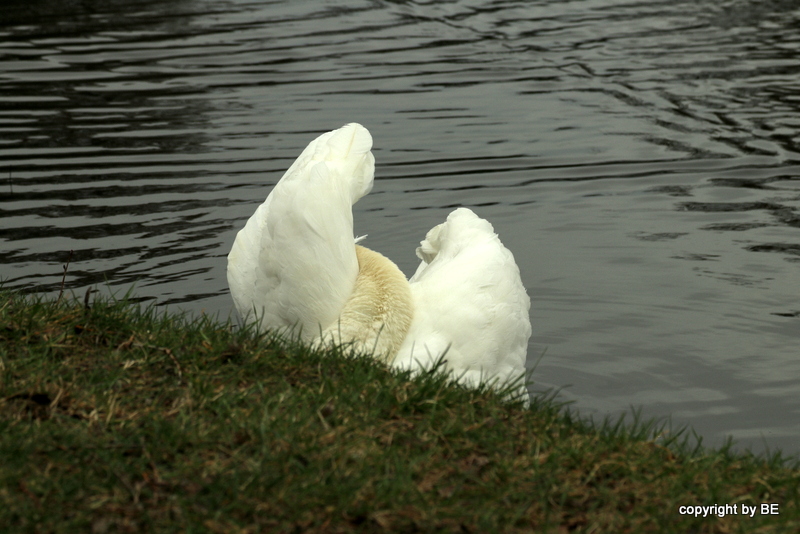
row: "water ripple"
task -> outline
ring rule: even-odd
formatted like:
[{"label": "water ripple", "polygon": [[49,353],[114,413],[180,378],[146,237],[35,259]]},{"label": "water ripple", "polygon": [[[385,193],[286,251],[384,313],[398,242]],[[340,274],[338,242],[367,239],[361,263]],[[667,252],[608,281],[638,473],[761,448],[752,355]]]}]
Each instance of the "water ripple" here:
[{"label": "water ripple", "polygon": [[570,382],[579,407],[607,414],[644,402],[645,413],[675,416],[696,425],[712,442],[732,431],[757,448],[759,428],[771,443],[796,450],[800,436],[789,416],[760,425],[766,410],[790,414],[800,409],[781,382],[800,373],[796,365],[798,261],[800,237],[800,62],[800,12],[793,2],[580,0],[571,2],[504,0],[306,2],[226,0],[120,0],[76,2],[8,0],[0,14],[0,243],[0,277],[7,287],[55,293],[72,250],[65,287],[78,292],[93,284],[124,291],[133,283],[140,298],[228,315],[230,308],[225,279],[225,256],[237,230],[311,137],[349,121],[361,121],[373,131],[378,168],[374,191],[356,206],[356,231],[408,272],[414,271],[416,243],[455,206],[470,205],[490,220],[514,252],[534,301],[532,355],[546,347],[548,356],[536,370],[539,382],[560,387]]}]

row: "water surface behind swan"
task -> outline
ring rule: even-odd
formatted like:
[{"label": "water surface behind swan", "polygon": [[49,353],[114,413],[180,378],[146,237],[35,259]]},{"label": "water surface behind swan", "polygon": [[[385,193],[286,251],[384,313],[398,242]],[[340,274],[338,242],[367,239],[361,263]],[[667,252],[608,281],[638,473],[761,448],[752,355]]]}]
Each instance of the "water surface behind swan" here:
[{"label": "water surface behind swan", "polygon": [[536,388],[560,387],[584,414],[618,414],[640,405],[645,415],[671,415],[675,424],[691,423],[710,445],[732,434],[742,446],[800,451],[800,153],[799,11],[794,2],[705,0],[634,3],[610,0],[325,1],[97,0],[78,3],[7,1],[0,15],[0,275],[9,287],[57,293],[63,264],[74,250],[65,285],[77,292],[97,283],[122,292],[135,282],[138,296],[197,312],[230,314],[224,261],[235,234],[302,148],[319,133],[358,120],[373,132],[378,172],[374,190],[355,207],[356,231],[410,275],[416,264],[414,246],[455,207],[464,204],[491,221],[516,258],[533,301],[530,364],[546,351],[535,372]]}]

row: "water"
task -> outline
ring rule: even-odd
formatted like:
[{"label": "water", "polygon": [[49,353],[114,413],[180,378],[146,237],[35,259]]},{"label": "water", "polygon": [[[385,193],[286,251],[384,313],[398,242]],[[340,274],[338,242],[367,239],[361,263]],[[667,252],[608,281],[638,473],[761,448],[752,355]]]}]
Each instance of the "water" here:
[{"label": "water", "polygon": [[544,352],[534,374],[537,390],[556,387],[584,413],[602,417],[640,407],[647,416],[671,416],[675,425],[690,423],[713,446],[731,434],[742,447],[800,452],[800,76],[800,10],[790,1],[627,2],[610,0],[306,1],[99,0],[80,2],[6,0],[0,18],[0,274],[6,286],[57,295],[64,262],[70,261],[64,285],[79,294],[94,284],[122,293],[134,283],[138,297],[175,308],[227,316],[232,312],[225,279],[225,257],[238,230],[299,152],[317,134],[355,120],[373,132],[378,173],[375,188],[355,207],[356,232],[410,274],[416,265],[414,246],[456,206],[467,205],[491,222],[517,259],[533,302],[530,365]]}]

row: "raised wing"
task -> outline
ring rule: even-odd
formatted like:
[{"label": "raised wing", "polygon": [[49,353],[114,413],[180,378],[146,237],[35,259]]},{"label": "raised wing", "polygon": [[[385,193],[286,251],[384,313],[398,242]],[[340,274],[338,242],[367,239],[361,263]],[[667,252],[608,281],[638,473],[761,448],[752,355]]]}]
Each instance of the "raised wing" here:
[{"label": "raised wing", "polygon": [[322,135],[310,143],[284,175],[237,236],[228,258],[228,282],[237,311],[248,322],[258,318],[265,328],[301,328],[302,338],[311,339],[337,319],[344,303],[351,294],[358,272],[353,233],[352,205],[371,190],[374,176],[374,159],[371,153],[372,137],[362,125],[353,123]]},{"label": "raised wing", "polygon": [[445,351],[446,368],[466,384],[475,385],[483,381],[498,380],[502,382],[516,379],[524,374],[528,340],[531,334],[529,314],[530,299],[521,281],[519,270],[510,251],[504,247],[490,223],[466,208],[459,208],[449,215],[446,222],[430,230],[416,253],[422,262],[410,281],[415,313],[409,333],[394,362],[396,366],[408,369],[428,368]]}]

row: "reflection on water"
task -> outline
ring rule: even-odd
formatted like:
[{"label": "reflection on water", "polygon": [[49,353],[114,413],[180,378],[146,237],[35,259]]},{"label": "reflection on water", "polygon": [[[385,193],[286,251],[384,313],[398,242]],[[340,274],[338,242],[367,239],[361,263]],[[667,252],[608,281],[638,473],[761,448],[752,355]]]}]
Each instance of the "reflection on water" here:
[{"label": "reflection on water", "polygon": [[800,116],[800,9],[786,1],[627,2],[590,0],[567,2],[517,0],[269,2],[178,0],[11,2],[0,12],[0,276],[9,287],[54,293],[61,284],[62,266],[73,251],[65,283],[76,292],[92,284],[123,292],[133,283],[140,298],[228,316],[231,308],[225,281],[225,257],[235,234],[299,151],[318,133],[357,120],[373,131],[378,176],[373,192],[355,207],[356,233],[369,234],[368,245],[393,258],[408,275],[416,267],[415,244],[455,206],[466,204],[491,221],[516,257],[533,301],[530,362],[547,350],[534,375],[538,388],[570,386],[562,392],[584,412],[604,415],[642,405],[647,415],[672,415],[674,423],[690,423],[713,444],[732,433],[743,445],[800,451],[800,363],[796,349],[800,331],[800,162],[798,155]]}]

